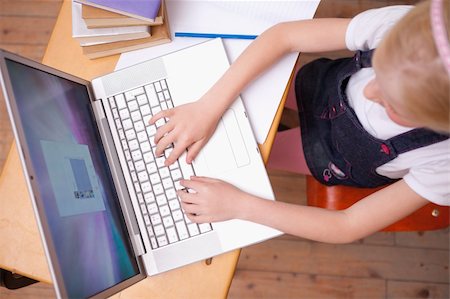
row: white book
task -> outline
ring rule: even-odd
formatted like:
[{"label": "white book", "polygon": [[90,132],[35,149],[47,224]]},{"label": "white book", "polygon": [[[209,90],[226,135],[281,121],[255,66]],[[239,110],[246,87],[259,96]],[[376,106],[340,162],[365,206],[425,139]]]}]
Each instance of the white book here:
[{"label": "white book", "polygon": [[81,11],[82,4],[72,1],[72,36],[79,41],[82,46],[96,44],[115,42],[120,41],[137,39],[149,37],[150,35],[150,26],[129,26],[123,27],[103,28],[89,29],[82,18]]}]

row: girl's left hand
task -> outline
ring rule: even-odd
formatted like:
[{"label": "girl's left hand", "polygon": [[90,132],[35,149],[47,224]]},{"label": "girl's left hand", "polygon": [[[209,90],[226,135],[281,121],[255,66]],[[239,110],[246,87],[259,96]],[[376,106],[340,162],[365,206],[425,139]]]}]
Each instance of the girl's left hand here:
[{"label": "girl's left hand", "polygon": [[196,223],[215,222],[238,218],[240,210],[240,206],[245,198],[246,193],[240,190],[232,185],[221,180],[203,177],[191,177],[191,180],[182,180],[181,185],[192,190],[189,192],[182,190],[178,191],[178,195],[181,200],[181,205],[188,218],[192,221]]}]

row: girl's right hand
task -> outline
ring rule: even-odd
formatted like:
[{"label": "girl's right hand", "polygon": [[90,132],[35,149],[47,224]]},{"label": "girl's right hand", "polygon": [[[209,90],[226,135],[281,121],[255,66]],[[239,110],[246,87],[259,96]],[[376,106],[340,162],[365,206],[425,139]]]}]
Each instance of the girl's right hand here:
[{"label": "girl's right hand", "polygon": [[200,99],[198,101],[178,106],[171,109],[161,111],[153,116],[148,123],[153,124],[158,120],[162,118],[167,118],[167,123],[158,128],[154,138],[157,145],[155,155],[157,156],[162,155],[165,149],[173,143],[174,147],[172,151],[165,161],[166,166],[170,165],[175,162],[184,151],[188,149],[186,158],[186,162],[190,164],[210,138],[215,130],[220,117],[212,113],[213,109],[209,109],[207,101]]}]

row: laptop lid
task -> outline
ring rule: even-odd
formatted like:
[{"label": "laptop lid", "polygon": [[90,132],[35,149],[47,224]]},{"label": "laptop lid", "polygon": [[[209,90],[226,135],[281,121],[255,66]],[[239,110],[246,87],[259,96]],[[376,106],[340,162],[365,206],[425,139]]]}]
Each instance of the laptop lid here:
[{"label": "laptop lid", "polygon": [[58,297],[82,298],[87,297],[106,297],[144,278],[141,261],[135,257],[107,160],[91,106],[89,82],[69,75],[7,52],[0,50],[0,59],[1,81],[19,150],[41,235]]}]

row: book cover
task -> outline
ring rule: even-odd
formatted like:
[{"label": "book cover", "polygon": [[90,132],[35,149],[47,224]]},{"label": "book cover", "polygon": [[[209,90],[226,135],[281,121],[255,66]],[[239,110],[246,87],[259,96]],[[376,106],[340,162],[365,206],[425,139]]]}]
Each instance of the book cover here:
[{"label": "book cover", "polygon": [[106,28],[110,27],[131,26],[138,26],[142,25],[149,26],[154,26],[163,24],[164,6],[164,2],[162,1],[157,15],[153,22],[145,20],[133,18],[125,15],[102,9],[93,6],[87,5],[82,4],[82,16],[88,28]]},{"label": "book cover", "polygon": [[73,38],[77,39],[82,45],[89,44],[107,43],[116,41],[136,39],[148,37],[150,36],[150,30],[148,26],[119,27],[112,28],[108,28],[88,29],[81,16],[81,4],[73,1],[72,4],[72,34]]},{"label": "book cover", "polygon": [[147,21],[154,22],[160,8],[161,4],[161,0],[75,0],[78,2],[114,12],[138,19],[142,19]]},{"label": "book cover", "polygon": [[144,48],[158,45],[171,42],[171,36],[169,24],[167,14],[165,14],[164,17],[165,22],[161,25],[155,26],[152,27],[152,33],[151,37],[133,40],[116,42],[111,43],[88,46],[83,47],[83,52],[88,58],[93,59],[117,54],[131,51]]}]

